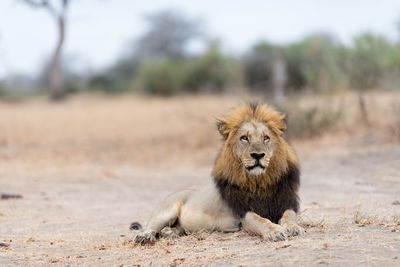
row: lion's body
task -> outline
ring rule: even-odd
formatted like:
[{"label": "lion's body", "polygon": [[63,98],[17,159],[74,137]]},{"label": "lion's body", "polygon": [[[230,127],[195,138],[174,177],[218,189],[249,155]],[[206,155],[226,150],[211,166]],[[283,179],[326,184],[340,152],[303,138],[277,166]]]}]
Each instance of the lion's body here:
[{"label": "lion's body", "polygon": [[235,218],[231,210],[222,199],[216,187],[211,183],[204,186],[200,186],[194,189],[192,193],[183,204],[177,221],[178,225],[182,227],[186,233],[192,233],[206,230],[209,231],[219,231],[230,232],[239,230],[239,219]]},{"label": "lion's body", "polygon": [[182,232],[189,233],[204,231],[219,231],[230,232],[239,230],[241,225],[246,231],[261,235],[264,239],[277,240],[284,240],[287,236],[300,234],[303,230],[295,223],[295,213],[299,208],[297,192],[299,184],[299,172],[298,163],[295,153],[282,137],[285,130],[284,116],[267,106],[245,106],[234,111],[226,118],[217,122],[218,129],[224,139],[224,145],[217,159],[212,173],[214,178],[213,183],[204,186],[194,187],[174,194],[167,198],[154,212],[143,232],[137,236],[136,242],[144,244],[155,241],[156,236],[165,227],[175,227]]}]

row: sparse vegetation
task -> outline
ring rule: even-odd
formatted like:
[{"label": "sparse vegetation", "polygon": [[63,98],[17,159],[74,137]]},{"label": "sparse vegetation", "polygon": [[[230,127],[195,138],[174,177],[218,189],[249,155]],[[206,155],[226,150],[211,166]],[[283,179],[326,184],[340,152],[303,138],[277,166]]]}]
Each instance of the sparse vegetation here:
[{"label": "sparse vegetation", "polygon": [[353,222],[357,224],[364,225],[368,225],[375,224],[378,218],[378,216],[377,215],[373,215],[360,212],[361,211],[356,211],[354,215],[354,219]]},{"label": "sparse vegetation", "polygon": [[287,106],[284,110],[288,115],[288,133],[289,137],[300,137],[307,138],[314,137],[320,135],[326,131],[330,129],[339,123],[343,113],[345,113],[342,107],[337,109],[327,106],[317,105],[319,106],[304,107],[296,106],[295,102],[294,105]]},{"label": "sparse vegetation", "polygon": [[394,118],[393,122],[390,126],[390,131],[395,141],[400,141],[400,103],[393,103],[392,106],[393,114]]}]

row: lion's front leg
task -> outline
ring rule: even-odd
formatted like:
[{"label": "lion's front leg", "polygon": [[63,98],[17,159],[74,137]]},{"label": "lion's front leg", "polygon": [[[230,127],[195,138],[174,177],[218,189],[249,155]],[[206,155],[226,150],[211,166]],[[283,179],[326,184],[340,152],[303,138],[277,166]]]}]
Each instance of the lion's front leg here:
[{"label": "lion's front leg", "polygon": [[164,227],[171,226],[176,222],[180,215],[182,207],[189,195],[193,192],[194,188],[190,188],[179,192],[172,195],[168,197],[156,208],[151,217],[145,228],[139,233],[136,235],[135,242],[142,245],[154,243],[156,239],[156,237]]},{"label": "lion's front leg", "polygon": [[241,219],[242,225],[246,231],[256,234],[262,237],[263,239],[273,241],[282,241],[287,238],[287,234],[286,229],[279,225],[273,223],[269,220],[260,216],[253,212],[247,212],[244,218]]},{"label": "lion's front leg", "polygon": [[280,225],[285,228],[289,236],[295,236],[304,234],[304,229],[296,223],[296,213],[292,210],[289,209],[285,211],[282,217],[279,222]]},{"label": "lion's front leg", "polygon": [[141,233],[137,234],[136,239],[135,237],[135,242],[142,245],[154,243],[156,239],[156,235],[166,226],[172,226],[177,219],[179,215],[181,207],[183,203],[178,201],[174,203],[168,203],[169,205],[163,205],[154,211],[152,217],[147,225]]}]

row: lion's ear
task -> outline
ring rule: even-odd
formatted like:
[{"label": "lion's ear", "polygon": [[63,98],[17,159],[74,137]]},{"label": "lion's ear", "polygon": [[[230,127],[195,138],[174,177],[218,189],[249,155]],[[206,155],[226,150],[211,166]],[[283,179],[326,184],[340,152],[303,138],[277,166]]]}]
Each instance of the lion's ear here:
[{"label": "lion's ear", "polygon": [[227,126],[227,123],[222,119],[217,119],[216,124],[217,128],[219,132],[225,141],[228,137],[229,135],[229,130]]},{"label": "lion's ear", "polygon": [[287,127],[286,128],[287,122],[287,115],[285,114],[277,116],[273,120],[273,122],[276,128],[279,132],[278,133],[279,135],[283,136],[286,131]]},{"label": "lion's ear", "polygon": [[287,124],[288,118],[287,114],[283,114],[281,117],[281,119],[279,125],[279,130],[283,133],[281,134],[285,133],[285,132],[287,128]]}]

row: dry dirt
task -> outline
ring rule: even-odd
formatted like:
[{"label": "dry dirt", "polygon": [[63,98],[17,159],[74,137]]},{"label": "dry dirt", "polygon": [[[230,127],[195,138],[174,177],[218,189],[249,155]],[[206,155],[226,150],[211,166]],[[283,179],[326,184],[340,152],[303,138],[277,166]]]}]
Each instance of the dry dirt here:
[{"label": "dry dirt", "polygon": [[300,222],[306,230],[306,235],[275,243],[266,242],[242,232],[228,234],[220,233],[190,235],[177,239],[162,239],[152,246],[141,247],[133,244],[134,233],[128,229],[131,222],[137,220],[144,223],[157,203],[170,193],[191,185],[204,183],[209,179],[213,161],[220,142],[213,123],[213,119],[243,101],[237,98],[204,96],[195,98],[185,97],[166,99],[149,99],[131,96],[106,99],[101,97],[81,96],[60,104],[52,104],[42,99],[19,103],[0,103],[0,192],[15,192],[23,195],[22,199],[0,200],[0,244],[0,266],[181,266],[308,266],[312,265],[353,266],[400,266],[400,144],[392,141],[381,141],[382,132],[349,129],[328,134],[313,140],[291,140],[300,158],[302,173]]}]

